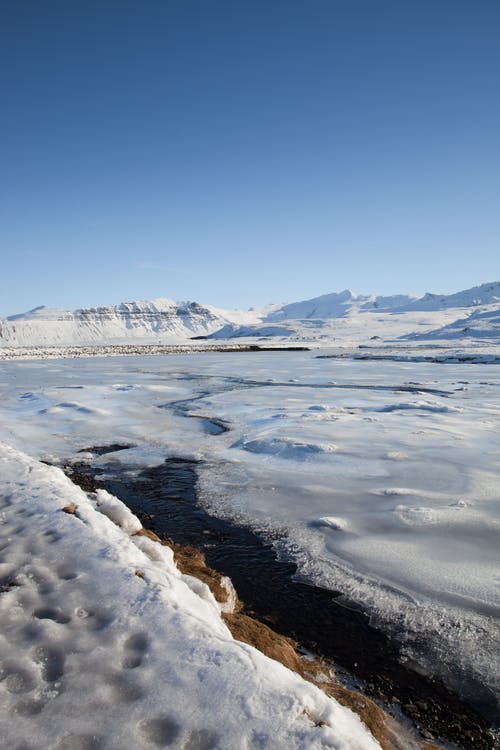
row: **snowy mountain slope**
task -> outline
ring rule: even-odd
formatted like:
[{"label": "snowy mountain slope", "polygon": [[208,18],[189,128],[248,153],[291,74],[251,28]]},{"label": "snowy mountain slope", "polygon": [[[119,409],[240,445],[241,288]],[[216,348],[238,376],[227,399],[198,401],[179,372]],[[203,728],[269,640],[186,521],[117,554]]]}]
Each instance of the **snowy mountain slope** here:
[{"label": "snowy mountain slope", "polygon": [[250,325],[237,325],[231,323],[218,330],[208,336],[211,339],[227,339],[253,337],[287,337],[297,334],[297,328],[292,325],[287,325],[265,324],[265,323]]},{"label": "snowy mountain slope", "polygon": [[283,305],[275,304],[270,304],[263,306],[250,307],[248,310],[238,309],[226,309],[217,307],[210,305],[203,305],[217,317],[222,318],[232,324],[237,325],[248,325],[257,324],[262,321],[267,319],[270,314],[276,310],[280,309]]},{"label": "snowy mountain slope", "polygon": [[463,339],[467,338],[478,339],[489,339],[500,342],[500,304],[493,309],[479,310],[475,311],[465,318],[460,318],[445,326],[425,333],[410,334],[407,338],[412,339]]},{"label": "snowy mountain slope", "polygon": [[460,308],[475,307],[494,304],[500,304],[500,281],[487,283],[449,295],[439,295],[428,293],[422,297],[411,302],[407,305],[403,305],[398,308],[399,311],[434,311],[449,308]]},{"label": "snowy mountain slope", "polygon": [[323,318],[287,319],[280,322],[263,322],[251,325],[241,325],[229,324],[206,337],[211,340],[245,340],[246,344],[266,342],[287,345],[298,343],[314,346],[338,346],[351,348],[361,345],[372,345],[376,342],[396,342],[405,337],[412,338],[425,337],[439,328],[455,322],[457,317],[457,311],[452,309],[430,312],[406,312],[394,314],[383,312],[368,315],[364,313],[346,315],[338,318]]},{"label": "snowy mountain slope", "polygon": [[115,306],[79,309],[73,312],[45,307],[39,307],[27,313],[13,316],[0,322],[0,342],[6,346],[80,344],[89,344],[102,342],[145,341],[156,341],[160,338],[186,339],[193,335],[201,335],[209,333],[223,325],[227,319],[194,302],[178,302],[165,298],[159,298],[154,300],[124,303]]},{"label": "snowy mountain slope", "polygon": [[333,318],[342,317],[366,310],[386,311],[401,307],[412,302],[414,298],[407,295],[396,295],[387,297],[379,296],[369,296],[357,295],[348,289],[338,293],[331,293],[307,300],[286,305],[270,313],[266,319],[272,321],[288,319]]},{"label": "snowy mountain slope", "polygon": [[500,304],[500,282],[491,282],[449,295],[440,295],[429,293],[420,298],[407,295],[377,296],[367,296],[355,294],[348,289],[341,292],[322,295],[318,297],[285,305],[273,311],[267,315],[266,320],[277,321],[288,319],[334,318],[343,317],[361,312],[431,312],[454,308],[476,307],[485,305]]},{"label": "snowy mountain slope", "polygon": [[[395,295],[387,297],[358,295],[346,290],[283,306],[266,315],[265,322],[279,323],[283,331],[275,334],[283,337],[313,341],[329,339],[348,344],[365,343],[374,337],[393,341],[400,338],[415,339],[453,339],[465,337],[499,341],[500,282],[490,282],[448,295],[427,294],[420,298],[403,295]],[[269,336],[264,327],[248,326],[233,329],[230,338],[240,338],[246,336]],[[221,331],[212,335],[220,338]]]}]

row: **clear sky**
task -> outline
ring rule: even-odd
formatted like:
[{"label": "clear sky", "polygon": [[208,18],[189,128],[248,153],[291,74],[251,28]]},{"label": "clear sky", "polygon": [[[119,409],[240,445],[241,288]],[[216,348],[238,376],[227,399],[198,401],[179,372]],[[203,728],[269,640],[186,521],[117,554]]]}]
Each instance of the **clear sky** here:
[{"label": "clear sky", "polygon": [[69,308],[164,296],[234,307],[302,299],[348,287],[361,293],[447,293],[500,278],[500,2],[494,0],[42,0],[2,0],[0,8],[0,316],[44,304]]}]

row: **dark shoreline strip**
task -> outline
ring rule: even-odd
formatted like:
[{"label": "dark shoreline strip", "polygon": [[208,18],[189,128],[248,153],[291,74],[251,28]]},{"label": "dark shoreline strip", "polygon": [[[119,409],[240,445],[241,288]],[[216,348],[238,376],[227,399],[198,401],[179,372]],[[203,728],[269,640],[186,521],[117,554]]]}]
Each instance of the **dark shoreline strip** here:
[{"label": "dark shoreline strip", "polygon": [[42,346],[0,346],[0,361],[46,358],[77,358],[94,357],[160,355],[199,353],[211,353],[282,352],[311,351],[309,346],[266,346],[247,344],[212,344],[208,342],[204,344],[174,344],[170,345],[156,344],[105,344]]},{"label": "dark shoreline strip", "polygon": [[[397,649],[385,634],[371,626],[366,615],[337,604],[335,600],[340,594],[294,580],[296,564],[279,560],[273,547],[251,530],[211,516],[197,503],[196,484],[196,462],[182,459],[168,459],[162,465],[142,470],[136,479],[131,479],[119,473],[110,479],[110,473],[116,472],[116,465],[93,470],[88,464],[74,465],[68,471],[73,481],[89,492],[96,482],[118,497],[139,517],[145,528],[178,544],[195,546],[203,551],[208,565],[232,580],[247,613],[320,655],[333,660],[365,683],[368,695],[387,703],[400,703],[405,713],[416,726],[468,750],[495,750],[488,720],[449,691],[442,683],[407,669],[399,662]],[[99,475],[105,471],[107,477],[100,482]]]}]

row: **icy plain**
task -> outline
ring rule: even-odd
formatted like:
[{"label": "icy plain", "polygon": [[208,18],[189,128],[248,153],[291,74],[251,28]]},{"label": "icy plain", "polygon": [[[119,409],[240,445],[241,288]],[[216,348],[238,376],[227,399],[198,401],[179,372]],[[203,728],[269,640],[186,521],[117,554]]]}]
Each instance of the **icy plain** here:
[{"label": "icy plain", "polygon": [[128,470],[162,462],[166,456],[192,456],[200,459],[199,480],[203,502],[215,514],[249,524],[272,536],[281,554],[293,557],[303,578],[344,593],[346,604],[362,605],[381,628],[391,631],[400,643],[402,657],[417,669],[440,676],[461,693],[491,702],[500,673],[498,616],[500,612],[499,539],[500,414],[498,365],[317,357],[317,352],[204,353],[149,357],[5,362],[0,365],[0,439],[32,456],[56,462],[73,458],[81,448],[119,442],[135,446],[102,458]]}]

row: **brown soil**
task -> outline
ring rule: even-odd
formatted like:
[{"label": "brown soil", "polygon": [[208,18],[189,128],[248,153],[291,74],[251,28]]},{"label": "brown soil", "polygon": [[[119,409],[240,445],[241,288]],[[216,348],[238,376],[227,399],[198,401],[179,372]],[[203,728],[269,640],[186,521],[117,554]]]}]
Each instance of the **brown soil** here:
[{"label": "brown soil", "polygon": [[144,536],[148,538],[153,541],[161,543],[161,541],[159,537],[153,532],[147,529],[143,528],[141,528],[141,529],[136,532],[135,532],[134,536]]},{"label": "brown soil", "polygon": [[194,547],[184,546],[170,542],[167,544],[173,549],[175,562],[179,570],[183,573],[194,576],[206,583],[217,601],[223,604],[228,602],[229,598],[229,594],[227,588],[223,586],[221,574],[207,566],[205,560],[203,553]]},{"label": "brown soil", "polygon": [[70,468],[67,472],[67,476],[72,482],[80,487],[84,492],[91,493],[96,492],[98,488],[102,488],[105,486],[89,474],[84,473],[77,470],[73,470]]},{"label": "brown soil", "polygon": [[222,617],[235,639],[253,646],[269,657],[281,663],[288,668],[299,673],[303,672],[304,663],[296,651],[296,645],[289,639],[276,633],[266,625],[241,612],[223,613]]}]

